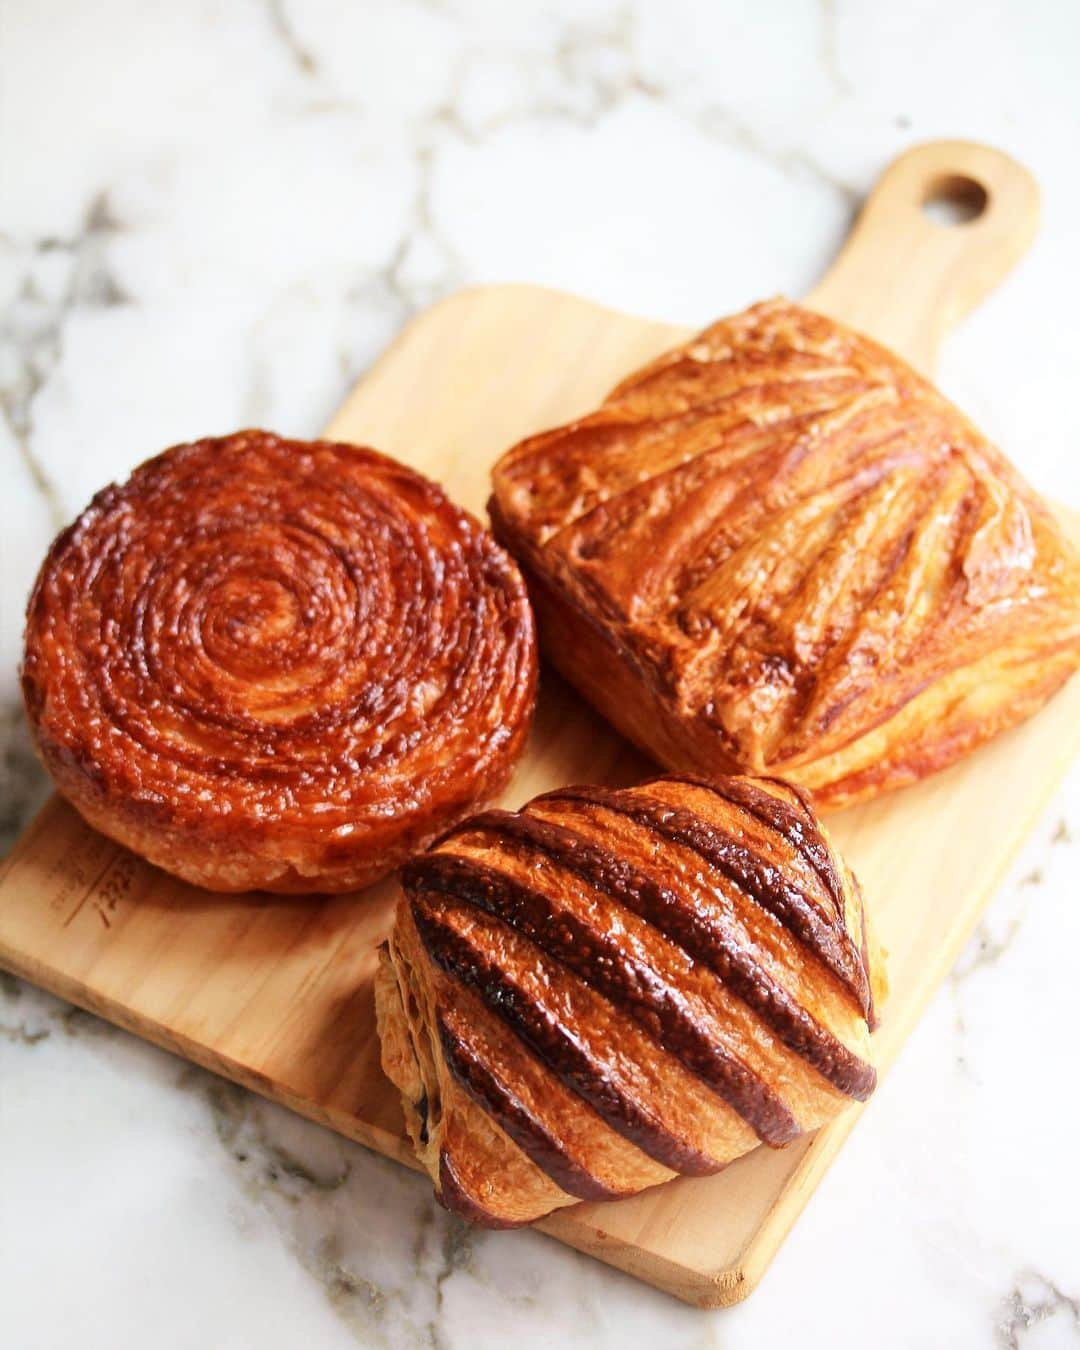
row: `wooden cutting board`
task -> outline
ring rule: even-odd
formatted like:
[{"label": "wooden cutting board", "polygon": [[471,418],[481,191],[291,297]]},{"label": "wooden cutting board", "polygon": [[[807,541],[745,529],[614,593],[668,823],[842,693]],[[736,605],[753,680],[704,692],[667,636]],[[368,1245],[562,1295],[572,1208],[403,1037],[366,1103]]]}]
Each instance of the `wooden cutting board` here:
[{"label": "wooden cutting board", "polygon": [[[395,1095],[379,1070],[371,987],[376,948],[391,920],[393,885],[339,898],[221,897],[176,882],[91,831],[66,804],[54,797],[24,836],[0,875],[0,965],[120,1025],[396,1159],[410,1163]],[[574,297],[526,286],[498,286],[459,293],[414,320],[351,396],[328,430],[329,436],[379,446],[445,483],[452,496],[482,515],[492,460],[519,437],[587,411],[622,375],[688,335],[683,328],[622,315]],[[999,876],[1059,782],[1080,743],[1080,679],[1035,719],[923,785],[833,817],[830,824],[862,880],[890,959],[892,993],[876,1043],[886,1069],[974,926]],[[858,325],[930,371],[939,340],[1001,278],[1034,236],[1037,189],[1026,171],[996,151],[963,143],[937,143],[912,150],[890,166],[871,197],[838,263],[809,299],[817,308]],[[686,1300],[707,1306],[733,1303],[752,1289],[858,1116],[857,1107],[828,1128],[782,1151],[758,1150],[712,1178],[680,1180],[627,1201],[577,1206],[538,1225],[545,1231]],[[531,747],[504,800],[513,807],[540,791],[575,781],[630,782],[644,763],[552,675],[546,673]],[[936,192],[985,206],[974,221],[949,227],[926,219],[921,203]]]}]

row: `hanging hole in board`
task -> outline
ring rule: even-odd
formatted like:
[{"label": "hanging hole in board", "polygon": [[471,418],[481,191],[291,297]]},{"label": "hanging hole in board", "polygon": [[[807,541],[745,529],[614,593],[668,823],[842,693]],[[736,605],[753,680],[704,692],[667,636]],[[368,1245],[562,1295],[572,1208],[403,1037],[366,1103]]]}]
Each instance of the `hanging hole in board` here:
[{"label": "hanging hole in board", "polygon": [[985,211],[989,203],[989,195],[986,189],[975,179],[962,175],[946,175],[935,180],[928,188],[923,198],[922,207],[924,214],[934,223],[949,227],[967,224],[977,220]]}]

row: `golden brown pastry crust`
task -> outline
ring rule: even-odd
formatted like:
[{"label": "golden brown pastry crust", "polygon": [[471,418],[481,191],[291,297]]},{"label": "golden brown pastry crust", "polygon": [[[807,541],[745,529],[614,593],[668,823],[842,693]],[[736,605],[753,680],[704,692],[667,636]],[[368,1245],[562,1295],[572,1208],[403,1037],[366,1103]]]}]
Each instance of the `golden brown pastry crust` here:
[{"label": "golden brown pastry crust", "polygon": [[412,1143],[446,1206],[474,1222],[500,1227],[526,1222],[576,1200],[622,1197],[680,1174],[710,1173],[762,1142],[777,1146],[820,1125],[875,1087],[868,1029],[885,986],[881,961],[869,936],[859,887],[812,813],[807,793],[773,779],[668,776],[628,789],[568,788],[537,798],[520,812],[492,811],[465,822],[403,869],[403,894],[376,981],[376,999],[384,1069],[400,1090]]},{"label": "golden brown pastry crust", "polygon": [[927,382],[881,346],[821,316],[777,300],[723,321],[625,380],[594,415],[518,444],[496,465],[491,513],[496,533],[522,562],[531,583],[545,655],[628,736],[670,768],[775,773],[810,787],[821,805],[842,805],[921,778],[1036,711],[1080,664],[1080,563],[1046,507],[991,444]]},{"label": "golden brown pastry crust", "polygon": [[249,431],[175,447],[139,467],[124,485],[107,487],[53,544],[29,600],[22,678],[27,712],[40,751],[57,785],[91,824],[181,878],[215,890],[334,891],[357,888],[379,877],[502,788],[526,738],[536,684],[535,638],[524,584],[514,564],[481,526],[421,475],[371,450],[326,442],[302,443]]}]

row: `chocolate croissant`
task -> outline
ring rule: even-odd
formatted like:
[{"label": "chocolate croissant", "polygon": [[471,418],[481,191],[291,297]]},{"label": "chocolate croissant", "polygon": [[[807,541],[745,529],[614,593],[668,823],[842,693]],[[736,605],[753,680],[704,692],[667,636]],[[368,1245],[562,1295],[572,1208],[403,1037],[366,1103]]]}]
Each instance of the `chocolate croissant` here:
[{"label": "chocolate croissant", "polygon": [[577,1200],[619,1198],[679,1175],[709,1174],[760,1143],[779,1146],[835,1117],[850,1101],[867,1099],[875,1085],[869,1033],[884,983],[857,883],[814,816],[806,793],[773,779],[670,777],[625,790],[576,786],[538,797],[520,812],[492,811],[467,821],[402,870],[403,893],[376,980],[376,1000],[384,1070],[401,1092],[408,1131],[444,1205],[476,1223],[496,1227],[522,1224]]},{"label": "chocolate croissant", "polygon": [[105,488],[51,547],[29,601],[22,679],[27,713],[39,749],[57,785],[92,825],[179,877],[212,890],[337,891],[360,887],[380,876],[501,789],[526,738],[537,674],[534,630],[524,584],[514,564],[481,526],[421,475],[371,450],[340,444],[290,442],[262,431],[177,446],[139,467],[124,485]]},{"label": "chocolate croissant", "polygon": [[623,381],[594,414],[516,445],[496,465],[491,513],[496,534],[520,560],[530,581],[544,653],[622,732],[666,766],[699,772],[772,772],[813,789],[817,802],[836,807],[917,780],[1036,711],[1080,664],[1080,562],[1044,504],[970,422],[906,364],[875,343],[817,314],[777,300],[723,321]]}]

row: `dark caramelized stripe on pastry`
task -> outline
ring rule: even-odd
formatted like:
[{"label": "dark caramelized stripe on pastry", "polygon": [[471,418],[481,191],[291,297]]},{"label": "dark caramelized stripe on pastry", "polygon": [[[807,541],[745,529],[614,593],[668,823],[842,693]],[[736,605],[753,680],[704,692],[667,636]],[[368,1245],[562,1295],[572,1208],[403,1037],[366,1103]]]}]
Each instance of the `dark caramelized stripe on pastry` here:
[{"label": "dark caramelized stripe on pastry", "polygon": [[620,944],[568,911],[558,909],[544,893],[474,859],[438,851],[415,860],[406,869],[405,882],[407,889],[433,891],[473,905],[512,927],[619,1009],[629,1015],[654,1041],[715,1092],[770,1145],[779,1146],[798,1136],[798,1123],[778,1095],[742,1061],[724,1048],[696,1018],[684,995],[647,964],[628,953]]},{"label": "dark caramelized stripe on pastry", "polygon": [[474,1046],[456,1034],[443,1015],[438,1015],[438,1027],[443,1056],[449,1070],[465,1092],[489,1117],[495,1121],[532,1162],[566,1193],[582,1200],[604,1200],[617,1198],[623,1193],[607,1186],[575,1161],[532,1111],[484,1061]]},{"label": "dark caramelized stripe on pastry", "polygon": [[439,1159],[439,1172],[438,1197],[446,1209],[457,1214],[471,1223],[491,1229],[510,1229],[521,1226],[528,1220],[509,1220],[501,1218],[481,1205],[468,1194],[461,1183],[447,1150],[442,1148]]},{"label": "dark caramelized stripe on pastry", "polygon": [[[679,775],[682,780],[713,791],[742,806],[757,818],[777,831],[809,861],[836,902],[838,919],[846,925],[844,890],[832,853],[823,836],[814,814],[811,795],[803,786],[775,778],[767,780],[794,794],[803,809],[798,813],[787,804],[744,778],[728,778],[722,785],[694,775]],[[856,878],[852,877],[852,887],[859,911],[860,939],[860,954],[863,970],[869,973],[870,965],[867,926],[862,890]],[[872,983],[868,980],[864,1011],[869,1028],[872,1032],[877,1025]]]},{"label": "dark caramelized stripe on pastry", "polygon": [[876,1083],[876,1070],[848,1049],[755,960],[752,953],[707,914],[687,903],[674,891],[609,850],[603,849],[570,828],[527,813],[491,811],[474,818],[452,832],[450,838],[481,830],[497,835],[499,848],[530,847],[634,912],[698,961],[710,968],[733,994],[754,1011],[787,1048],[800,1056],[838,1090],[860,1101],[870,1097]]},{"label": "dark caramelized stripe on pastry", "polygon": [[473,988],[487,1007],[504,1021],[563,1084],[584,1100],[611,1128],[662,1165],[687,1175],[707,1175],[719,1170],[721,1164],[673,1135],[653,1114],[621,1089],[606,1065],[591,1055],[571,1028],[565,1027],[553,1013],[538,1004],[500,969],[412,894],[412,915],[422,942],[432,960],[449,976]]},{"label": "dark caramelized stripe on pastry", "polygon": [[546,794],[538,800],[556,802],[562,800],[594,805],[621,815],[694,852],[739,887],[748,898],[773,915],[850,990],[865,1013],[869,1006],[870,992],[866,970],[846,928],[836,929],[802,890],[784,876],[781,869],[761,859],[733,835],[706,822],[692,812],[642,793],[590,787],[570,787]]},{"label": "dark caramelized stripe on pastry", "polygon": [[794,793],[802,806],[802,811],[796,811],[789,803],[742,777],[727,777],[722,782],[689,773],[669,776],[675,780],[710,791],[722,799],[741,807],[756,819],[786,840],[813,868],[837,906],[838,917],[844,918],[843,888],[831,851],[823,838],[810,810],[805,789],[778,779],[769,780]]}]

